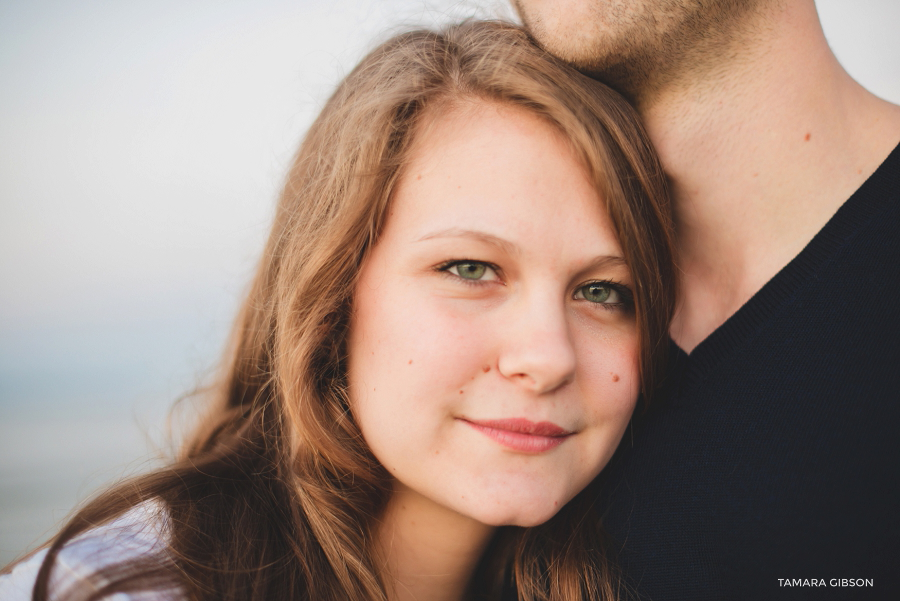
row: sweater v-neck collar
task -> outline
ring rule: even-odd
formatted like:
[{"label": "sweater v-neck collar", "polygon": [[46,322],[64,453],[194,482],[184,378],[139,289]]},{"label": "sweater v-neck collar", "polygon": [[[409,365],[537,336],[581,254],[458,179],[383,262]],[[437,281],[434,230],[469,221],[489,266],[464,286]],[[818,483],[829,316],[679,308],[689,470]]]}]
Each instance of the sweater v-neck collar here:
[{"label": "sweater v-neck collar", "polygon": [[855,237],[864,226],[890,205],[892,199],[900,193],[900,145],[898,145],[875,171],[837,211],[826,224],[810,241],[802,251],[774,276],[726,321],[696,346],[690,355],[671,341],[673,368],[677,373],[678,388],[684,390],[697,384],[715,369],[720,362],[750,343],[781,308],[792,301],[802,290],[805,284],[818,275],[836,256],[842,247]]}]

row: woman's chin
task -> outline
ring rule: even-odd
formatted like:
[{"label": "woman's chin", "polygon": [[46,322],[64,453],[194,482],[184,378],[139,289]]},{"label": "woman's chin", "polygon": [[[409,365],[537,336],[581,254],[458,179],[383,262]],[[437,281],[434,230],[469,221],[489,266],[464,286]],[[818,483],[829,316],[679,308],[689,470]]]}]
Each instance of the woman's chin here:
[{"label": "woman's chin", "polygon": [[505,526],[532,527],[540,525],[548,521],[559,512],[566,502],[554,501],[550,503],[538,503],[526,506],[498,506],[492,511],[475,511],[471,517],[487,525],[496,527]]}]

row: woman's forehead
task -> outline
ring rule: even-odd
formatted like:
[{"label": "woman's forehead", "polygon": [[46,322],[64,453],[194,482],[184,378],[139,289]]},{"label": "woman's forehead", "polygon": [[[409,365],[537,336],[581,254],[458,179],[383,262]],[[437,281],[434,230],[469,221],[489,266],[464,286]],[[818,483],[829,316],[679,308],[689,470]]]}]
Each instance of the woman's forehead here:
[{"label": "woman's forehead", "polygon": [[563,135],[543,119],[522,108],[489,102],[473,103],[444,115],[435,116],[412,148],[409,164],[404,171],[394,196],[385,235],[401,230],[403,238],[410,241],[446,236],[448,232],[474,232],[483,237],[504,240],[520,248],[532,248],[538,242],[551,243],[554,252],[577,241],[586,254],[616,256],[621,252],[601,198],[586,170]]}]

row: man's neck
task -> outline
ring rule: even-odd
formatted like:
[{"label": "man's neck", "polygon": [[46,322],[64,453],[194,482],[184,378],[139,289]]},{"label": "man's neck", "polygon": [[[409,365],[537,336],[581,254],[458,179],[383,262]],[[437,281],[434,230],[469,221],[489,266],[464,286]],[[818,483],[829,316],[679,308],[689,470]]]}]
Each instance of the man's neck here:
[{"label": "man's neck", "polygon": [[873,97],[851,79],[835,60],[824,38],[812,3],[791,2],[754,29],[754,35],[738,42],[742,46],[700,75],[671,82],[648,99],[639,99],[638,105],[672,183],[675,201],[679,267],[682,271],[681,300],[672,329],[673,340],[689,352],[737,310],[804,247],[900,141],[900,108]]}]

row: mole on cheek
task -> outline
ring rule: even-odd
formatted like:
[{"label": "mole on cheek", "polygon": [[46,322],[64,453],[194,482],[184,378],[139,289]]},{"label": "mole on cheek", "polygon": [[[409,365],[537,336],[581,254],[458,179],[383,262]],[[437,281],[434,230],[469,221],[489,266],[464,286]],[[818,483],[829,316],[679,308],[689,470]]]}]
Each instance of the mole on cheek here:
[{"label": "mole on cheek", "polygon": [[612,378],[613,382],[618,382],[620,378],[618,374],[612,374]]},{"label": "mole on cheek", "polygon": [[488,373],[491,369],[490,365],[483,367],[483,371],[484,373]]}]

